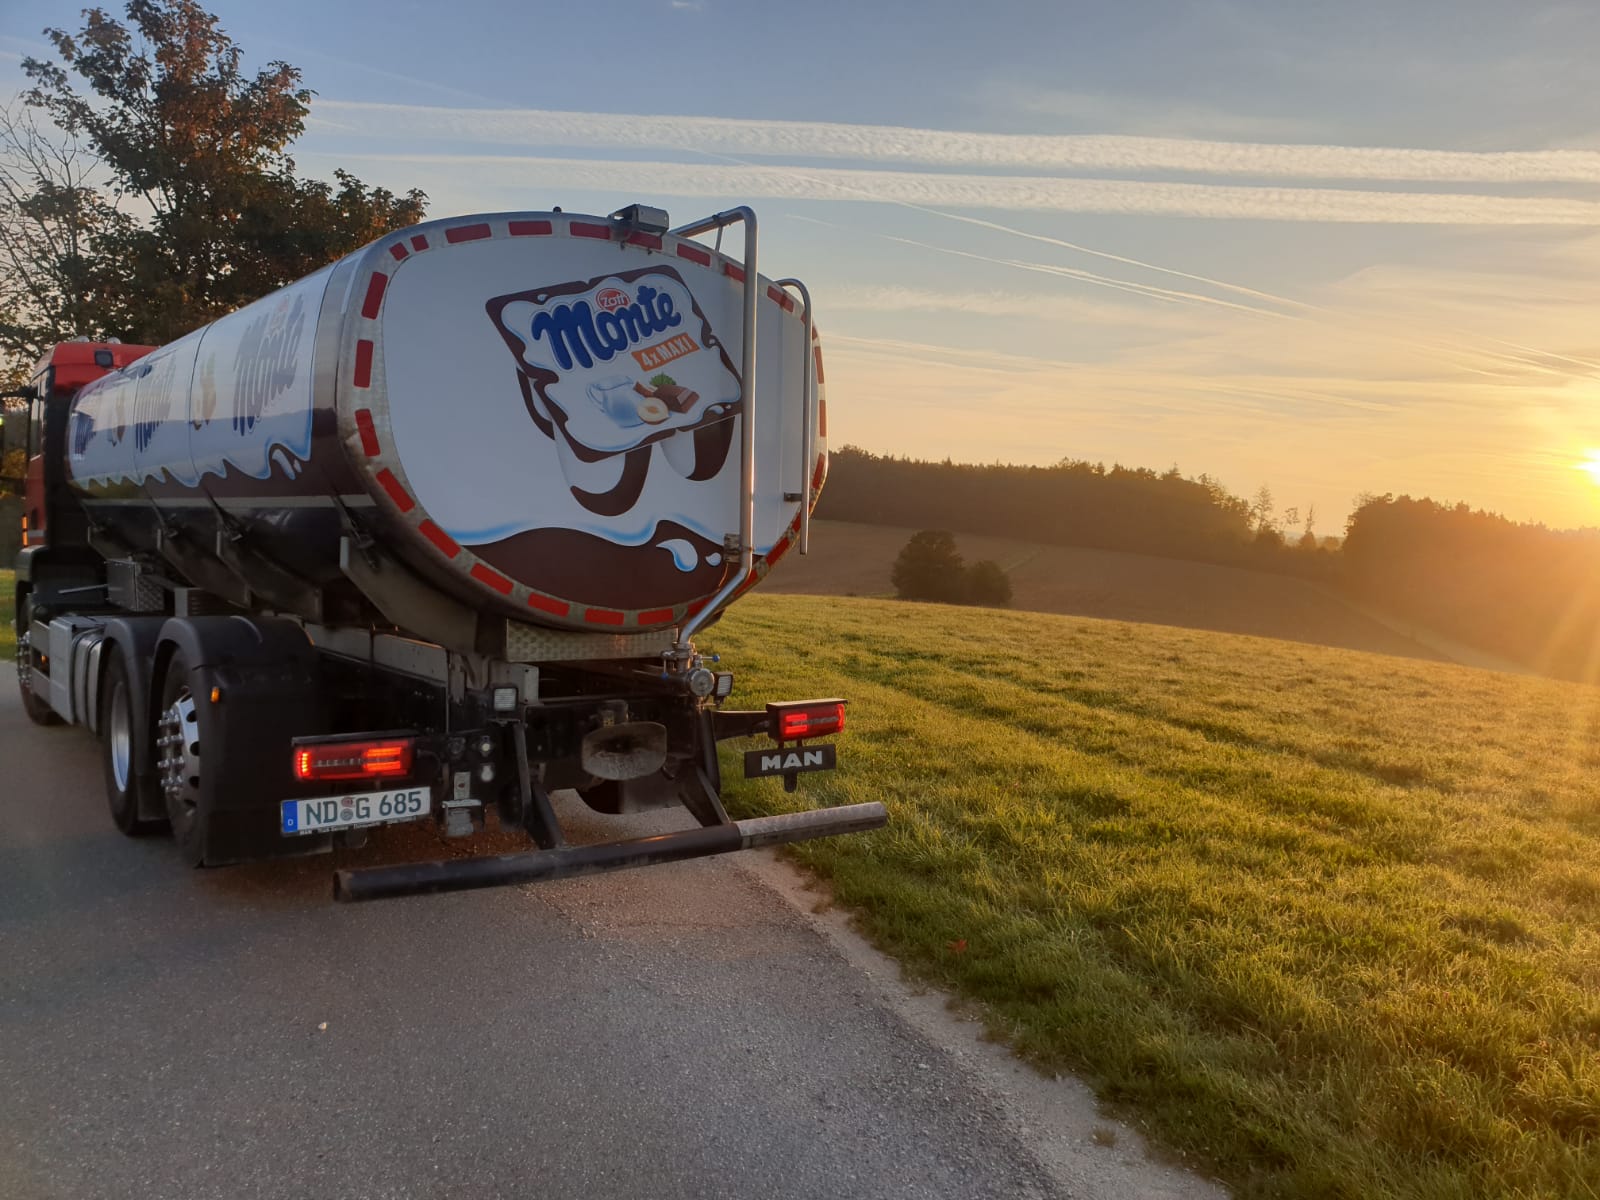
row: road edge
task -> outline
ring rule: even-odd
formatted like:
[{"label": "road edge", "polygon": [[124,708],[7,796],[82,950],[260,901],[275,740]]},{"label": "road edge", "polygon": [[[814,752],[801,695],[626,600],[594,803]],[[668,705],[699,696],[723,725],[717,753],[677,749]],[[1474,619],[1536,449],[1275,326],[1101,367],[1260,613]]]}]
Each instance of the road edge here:
[{"label": "road edge", "polygon": [[1163,1160],[1140,1131],[1125,1122],[1104,1114],[1090,1086],[1072,1075],[1045,1076],[988,1035],[981,1020],[961,1011],[961,1001],[945,992],[908,979],[899,961],[879,950],[858,931],[848,910],[833,903],[826,883],[771,849],[730,856],[741,872],[777,896],[864,978],[881,1005],[955,1060],[983,1085],[1041,1164],[1067,1193],[1109,1198],[1118,1195],[1159,1200],[1225,1200],[1230,1194],[1222,1183],[1181,1164]]}]

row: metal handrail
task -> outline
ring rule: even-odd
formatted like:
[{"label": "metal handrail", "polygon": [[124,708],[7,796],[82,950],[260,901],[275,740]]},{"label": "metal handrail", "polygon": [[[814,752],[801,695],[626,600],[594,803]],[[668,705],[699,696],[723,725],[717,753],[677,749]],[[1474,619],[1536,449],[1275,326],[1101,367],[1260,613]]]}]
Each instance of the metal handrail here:
[{"label": "metal handrail", "polygon": [[741,483],[742,488],[739,539],[739,569],[710,602],[680,627],[676,647],[679,652],[688,651],[692,637],[744,583],[754,569],[754,516],[756,473],[755,408],[757,309],[759,294],[756,215],[748,206],[740,206],[671,230],[673,237],[688,238],[739,222],[744,222],[744,307],[742,364]]},{"label": "metal handrail", "polygon": [[813,320],[811,302],[808,289],[800,280],[791,277],[776,281],[777,286],[792,289],[798,293],[804,306],[804,362],[802,408],[802,458],[800,527],[798,553],[805,556],[809,553],[809,527],[813,495],[812,480],[818,406],[814,402]]}]

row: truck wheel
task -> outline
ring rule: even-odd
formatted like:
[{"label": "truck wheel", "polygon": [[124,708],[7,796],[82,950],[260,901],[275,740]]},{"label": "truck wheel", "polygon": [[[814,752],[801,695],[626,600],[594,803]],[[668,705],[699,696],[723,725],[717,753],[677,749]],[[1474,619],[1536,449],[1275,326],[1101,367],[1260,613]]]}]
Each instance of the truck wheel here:
[{"label": "truck wheel", "polygon": [[30,638],[32,615],[31,598],[19,596],[18,607],[16,651],[15,658],[19,689],[24,710],[31,721],[42,726],[59,725],[62,719],[51,707],[47,700],[35,693],[32,686],[32,656]]},{"label": "truck wheel", "polygon": [[173,836],[185,861],[196,866],[203,865],[210,814],[209,796],[204,786],[205,725],[209,724],[193,690],[190,669],[182,651],[177,651],[169,658],[163,681],[157,737],[161,782]]},{"label": "truck wheel", "polygon": [[121,651],[111,654],[101,692],[100,727],[104,783],[112,819],[117,828],[129,836],[139,836],[165,829],[167,821],[140,817],[141,804],[147,812],[155,799],[155,783],[151,775],[136,770],[138,729],[135,716],[132,688]]}]

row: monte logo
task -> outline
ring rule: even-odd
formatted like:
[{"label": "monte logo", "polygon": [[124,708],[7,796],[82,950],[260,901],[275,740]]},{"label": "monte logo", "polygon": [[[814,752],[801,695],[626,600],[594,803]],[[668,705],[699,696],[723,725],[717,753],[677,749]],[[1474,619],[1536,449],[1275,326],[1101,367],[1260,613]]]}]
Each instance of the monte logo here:
[{"label": "monte logo", "polygon": [[[636,539],[638,522],[630,515],[653,474],[658,479],[657,516],[675,519],[711,502],[668,480],[667,472],[688,484],[710,483],[725,470],[744,390],[727,352],[682,275],[671,266],[659,265],[539,287],[489,299],[485,311],[516,361],[522,395],[536,428],[556,443],[556,460],[574,498],[592,514],[609,519],[625,517],[629,537]],[[706,527],[720,530],[720,514]]]},{"label": "monte logo", "polygon": [[680,325],[683,319],[671,295],[640,283],[632,300],[618,288],[602,289],[595,298],[596,313],[587,300],[557,304],[534,314],[528,326],[528,348],[533,355],[547,354],[561,370],[570,371],[577,365],[590,369],[598,362],[608,362],[617,354]]},{"label": "monte logo", "polygon": [[831,744],[809,746],[781,747],[775,750],[748,751],[745,756],[745,775],[750,778],[833,769],[836,765],[836,747]]}]

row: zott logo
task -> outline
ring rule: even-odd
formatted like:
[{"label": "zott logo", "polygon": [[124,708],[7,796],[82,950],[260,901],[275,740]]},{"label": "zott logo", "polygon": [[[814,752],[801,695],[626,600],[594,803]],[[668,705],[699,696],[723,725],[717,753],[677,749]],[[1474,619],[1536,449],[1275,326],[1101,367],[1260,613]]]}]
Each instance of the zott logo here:
[{"label": "zott logo", "polygon": [[596,303],[600,309],[606,312],[612,312],[628,305],[631,301],[627,293],[617,288],[606,288],[596,294]]}]

